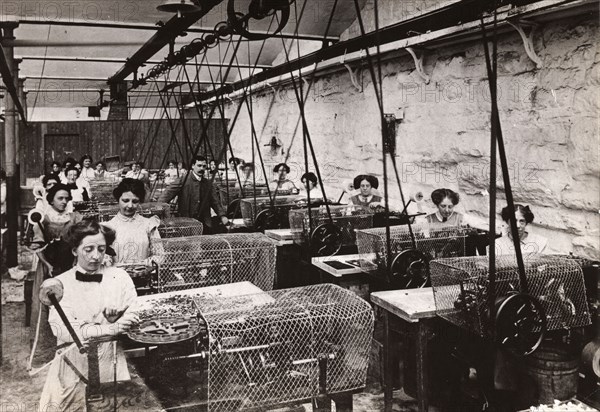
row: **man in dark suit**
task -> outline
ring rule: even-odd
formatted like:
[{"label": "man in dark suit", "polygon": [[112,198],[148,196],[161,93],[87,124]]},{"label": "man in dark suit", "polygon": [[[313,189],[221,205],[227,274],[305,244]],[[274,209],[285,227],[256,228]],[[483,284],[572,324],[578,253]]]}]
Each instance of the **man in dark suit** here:
[{"label": "man in dark suit", "polygon": [[170,202],[174,197],[179,196],[178,201],[178,207],[179,215],[183,217],[191,217],[196,219],[203,223],[204,227],[204,232],[209,234],[218,232],[218,224],[213,224],[211,216],[211,207],[220,219],[223,225],[228,225],[228,219],[224,210],[220,203],[214,187],[210,179],[205,176],[205,172],[207,168],[207,160],[202,156],[196,156],[192,165],[191,170],[187,175],[176,180],[168,186],[159,198],[159,202]]}]

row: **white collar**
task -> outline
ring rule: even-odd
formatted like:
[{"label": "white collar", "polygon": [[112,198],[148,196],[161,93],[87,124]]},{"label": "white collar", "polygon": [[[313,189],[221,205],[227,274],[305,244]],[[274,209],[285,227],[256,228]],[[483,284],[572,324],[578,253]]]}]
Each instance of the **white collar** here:
[{"label": "white collar", "polygon": [[85,270],[78,264],[76,264],[74,268],[75,271],[77,271],[88,274],[100,274],[104,272],[105,267],[104,265],[100,265],[97,271],[93,272],[89,272]]},{"label": "white collar", "polygon": [[137,211],[132,217],[130,217],[124,216],[120,211],[114,216],[116,217],[120,220],[124,222],[131,222],[135,220],[139,215]]},{"label": "white collar", "polygon": [[[444,222],[444,219],[438,209],[435,213],[436,218],[440,221],[438,222]],[[446,221],[450,220],[450,219],[454,214],[456,212],[452,211],[451,215],[446,219]]]},{"label": "white collar", "polygon": [[202,181],[203,177],[192,170],[192,173],[198,181]]},{"label": "white collar", "polygon": [[[525,240],[530,239],[531,235],[526,231],[524,232],[524,236],[519,238],[519,240],[521,244],[525,244]],[[509,240],[510,238],[511,244],[513,240],[512,236],[512,232],[509,226],[507,229],[506,235],[507,233],[507,237]]]}]

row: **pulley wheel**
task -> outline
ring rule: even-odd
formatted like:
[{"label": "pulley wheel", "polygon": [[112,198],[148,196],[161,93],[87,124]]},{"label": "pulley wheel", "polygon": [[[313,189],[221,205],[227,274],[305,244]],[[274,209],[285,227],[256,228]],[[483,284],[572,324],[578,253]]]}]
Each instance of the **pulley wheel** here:
[{"label": "pulley wheel", "polygon": [[545,311],[539,300],[530,295],[521,293],[514,293],[505,298],[497,305],[496,320],[496,339],[498,343],[505,347],[510,351],[517,355],[526,356],[532,353],[538,348],[542,341],[547,328],[546,323]]},{"label": "pulley wheel", "polygon": [[214,29],[214,33],[218,36],[221,41],[226,41],[230,39],[233,32],[233,30],[231,26],[228,22],[218,22]]},{"label": "pulley wheel", "polygon": [[335,224],[329,223],[323,223],[314,229],[311,235],[311,247],[313,256],[326,256],[335,255],[341,249],[343,241],[341,230]]},{"label": "pulley wheel", "polygon": [[49,278],[44,281],[41,285],[39,293],[39,299],[43,304],[51,307],[52,303],[49,297],[50,294],[53,294],[60,303],[61,298],[62,299],[64,291],[62,282],[55,278]]},{"label": "pulley wheel", "polygon": [[229,219],[233,219],[242,218],[240,203],[240,199],[234,199],[228,205],[226,214]]},{"label": "pulley wheel", "polygon": [[[272,3],[270,10],[266,10],[259,0],[252,0],[249,6],[249,11],[247,15],[240,15],[236,10],[235,0],[229,0],[227,5],[228,21],[231,25],[234,31],[241,36],[250,40],[263,40],[268,38],[275,34],[281,32],[288,22],[290,14],[290,5],[289,0],[271,1],[264,4]],[[278,26],[273,33],[253,33],[248,30],[248,23],[249,19],[261,19],[269,16],[273,16],[274,22],[279,22]],[[278,18],[275,14],[279,14]]]},{"label": "pulley wheel", "polygon": [[268,229],[277,229],[281,227],[281,223],[276,212],[270,209],[265,209],[258,213],[255,219],[254,224],[254,228],[258,231],[263,232]]},{"label": "pulley wheel", "polygon": [[391,282],[400,289],[409,289],[426,287],[429,283],[429,261],[424,253],[415,249],[405,249],[393,258],[391,269]]}]

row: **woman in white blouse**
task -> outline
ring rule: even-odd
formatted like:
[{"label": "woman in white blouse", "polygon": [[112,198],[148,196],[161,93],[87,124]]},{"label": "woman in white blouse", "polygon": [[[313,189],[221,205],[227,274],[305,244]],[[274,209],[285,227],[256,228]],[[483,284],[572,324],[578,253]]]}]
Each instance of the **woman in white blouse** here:
[{"label": "woman in white blouse", "polygon": [[286,192],[290,191],[297,194],[298,190],[293,182],[287,177],[291,170],[287,164],[283,163],[279,163],[273,168],[274,178],[270,184],[271,191],[272,190],[282,191]]},{"label": "woman in white blouse", "polygon": [[[514,216],[516,221],[520,246],[523,255],[530,255],[544,252],[548,243],[548,239],[540,235],[533,233],[528,230],[528,226],[534,219],[534,215],[528,206],[518,204],[514,204],[515,209]],[[496,255],[515,255],[515,249],[510,226],[510,222],[511,212],[507,206],[502,209],[501,214],[503,221],[503,232],[502,237],[496,240],[495,245]]]},{"label": "woman in white blouse", "polygon": [[310,197],[311,203],[314,201],[320,201],[327,200],[321,189],[318,180],[317,176],[311,172],[307,172],[302,175],[301,180],[304,187],[300,190],[298,195],[304,199],[308,199],[310,192]]},{"label": "woman in white blouse", "polygon": [[164,182],[167,186],[168,185],[174,182],[180,177],[181,177],[181,173],[177,167],[177,165],[176,161],[172,160],[168,162],[168,168],[164,170]]},{"label": "woman in white blouse", "polygon": [[140,180],[129,178],[124,178],[114,190],[113,194],[119,205],[119,213],[105,224],[116,232],[116,237],[113,247],[116,254],[115,263],[137,263],[142,262],[149,258],[151,254],[151,239],[161,239],[157,229],[160,223],[158,217],[154,216],[146,218],[138,214],[139,205],[143,202],[146,194],[144,185]]},{"label": "woman in white blouse", "polygon": [[[114,238],[114,232],[92,220],[84,220],[68,228],[64,238],[69,244],[76,259],[76,266],[48,281],[63,288],[63,296],[60,303],[70,324],[81,342],[94,337],[114,336],[125,332],[139,322],[138,316],[130,309],[136,298],[136,291],[133,282],[124,270],[114,267],[107,267],[103,265],[105,253]],[[55,309],[51,307],[48,321],[53,325],[52,330],[56,337],[56,355],[50,366],[39,404],[39,411],[86,411],[86,380],[88,369],[88,356],[79,352],[65,324]],[[101,342],[98,347],[99,375],[101,383],[130,380],[130,378],[124,353],[119,342]]]},{"label": "woman in white blouse", "polygon": [[95,172],[92,166],[93,161],[91,156],[86,154],[87,155],[82,156],[80,160],[80,164],[82,165],[82,168],[80,172],[80,177],[81,179],[85,179],[87,181],[95,179]]}]

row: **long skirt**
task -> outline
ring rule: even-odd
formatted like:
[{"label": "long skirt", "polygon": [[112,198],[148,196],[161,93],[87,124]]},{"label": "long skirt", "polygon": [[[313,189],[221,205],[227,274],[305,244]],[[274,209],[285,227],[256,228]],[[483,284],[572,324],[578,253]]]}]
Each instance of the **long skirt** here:
[{"label": "long skirt", "polygon": [[[86,383],[82,377],[89,380],[88,369],[88,354],[80,354],[76,345],[72,344],[56,351],[56,355],[49,368],[45,384],[39,401],[39,412],[83,412],[87,411],[86,398]],[[117,382],[130,380],[126,359],[122,348],[118,342],[102,342],[98,346],[98,359],[100,383]],[[116,344],[116,363],[114,355],[115,348]]]}]

